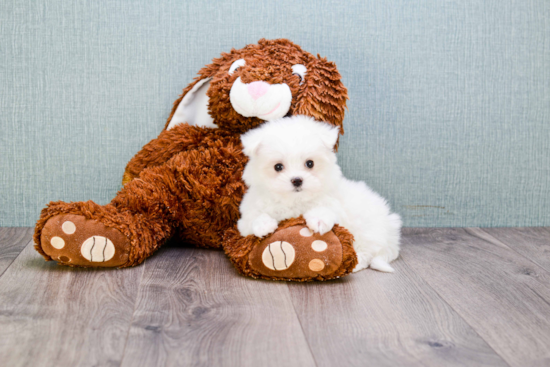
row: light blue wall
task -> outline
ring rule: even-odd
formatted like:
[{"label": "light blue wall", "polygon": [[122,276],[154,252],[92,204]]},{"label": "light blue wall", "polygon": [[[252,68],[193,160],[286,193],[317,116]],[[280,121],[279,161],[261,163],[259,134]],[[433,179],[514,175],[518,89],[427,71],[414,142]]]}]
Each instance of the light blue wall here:
[{"label": "light blue wall", "polygon": [[140,147],[158,134],[175,99],[203,65],[222,52],[256,42],[260,38],[290,38],[314,54],[320,53],[337,63],[351,98],[345,123],[347,128],[339,158],[347,176],[364,180],[388,198],[394,209],[403,215],[406,226],[521,226],[550,225],[550,0],[525,0],[447,1],[440,0],[344,1],[183,1],[169,0],[111,1],[3,0],[0,4],[0,226],[33,226],[41,208],[50,200],[93,200],[106,204],[118,191],[125,164]]}]

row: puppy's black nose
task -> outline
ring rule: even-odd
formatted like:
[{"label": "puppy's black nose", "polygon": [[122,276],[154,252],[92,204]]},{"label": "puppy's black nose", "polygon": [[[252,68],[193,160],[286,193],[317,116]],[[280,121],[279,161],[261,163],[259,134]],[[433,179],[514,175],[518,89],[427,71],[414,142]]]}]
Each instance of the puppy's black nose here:
[{"label": "puppy's black nose", "polygon": [[303,182],[301,178],[297,177],[291,179],[291,183],[296,187],[300,187],[301,186]]}]

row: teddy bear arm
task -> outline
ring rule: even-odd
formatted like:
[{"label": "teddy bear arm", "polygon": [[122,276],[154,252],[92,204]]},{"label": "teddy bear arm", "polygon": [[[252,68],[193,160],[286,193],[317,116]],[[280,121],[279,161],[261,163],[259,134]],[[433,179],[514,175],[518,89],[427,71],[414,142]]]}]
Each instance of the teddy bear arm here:
[{"label": "teddy bear arm", "polygon": [[217,139],[227,134],[222,131],[211,128],[192,126],[186,124],[180,124],[169,130],[163,130],[159,136],[148,143],[130,160],[125,169],[122,181],[123,185],[125,185],[132,180],[140,175],[141,172],[146,168],[159,166],[167,162],[179,153],[191,149],[200,145],[209,140]]}]

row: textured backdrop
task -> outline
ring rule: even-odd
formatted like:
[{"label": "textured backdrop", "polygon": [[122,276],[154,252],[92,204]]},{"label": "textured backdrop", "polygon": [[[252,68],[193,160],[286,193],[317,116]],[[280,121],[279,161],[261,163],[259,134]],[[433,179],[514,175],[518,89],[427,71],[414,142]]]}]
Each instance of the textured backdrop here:
[{"label": "textured backdrop", "polygon": [[260,38],[288,37],[314,54],[319,53],[336,62],[351,96],[339,158],[346,176],[363,180],[387,197],[407,226],[521,226],[550,225],[550,0],[525,0],[449,1],[435,0],[349,1],[181,1],[3,0],[0,4],[0,226],[33,226],[42,207],[50,200],[93,200],[106,204],[118,191],[125,164],[141,146],[158,135],[176,98],[204,64],[225,51],[255,42]]}]

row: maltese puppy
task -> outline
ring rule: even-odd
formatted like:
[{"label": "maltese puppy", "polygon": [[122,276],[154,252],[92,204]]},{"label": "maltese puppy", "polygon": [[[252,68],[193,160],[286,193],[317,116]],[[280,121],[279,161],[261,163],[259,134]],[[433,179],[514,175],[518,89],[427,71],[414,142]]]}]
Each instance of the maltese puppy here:
[{"label": "maltese puppy", "polygon": [[339,128],[302,116],[294,116],[265,123],[241,136],[243,153],[250,158],[243,173],[243,179],[248,188],[240,206],[241,218],[238,222],[238,230],[243,237],[252,234],[258,237],[263,237],[275,231],[280,221],[302,215],[309,229],[322,235],[330,231],[336,223],[349,230],[355,238],[354,247],[359,261],[353,272],[369,267],[384,272],[394,272],[389,263],[398,257],[401,222],[399,215],[391,213],[386,200],[369,188],[364,182],[352,181],[343,177],[334,149],[339,135]]}]

